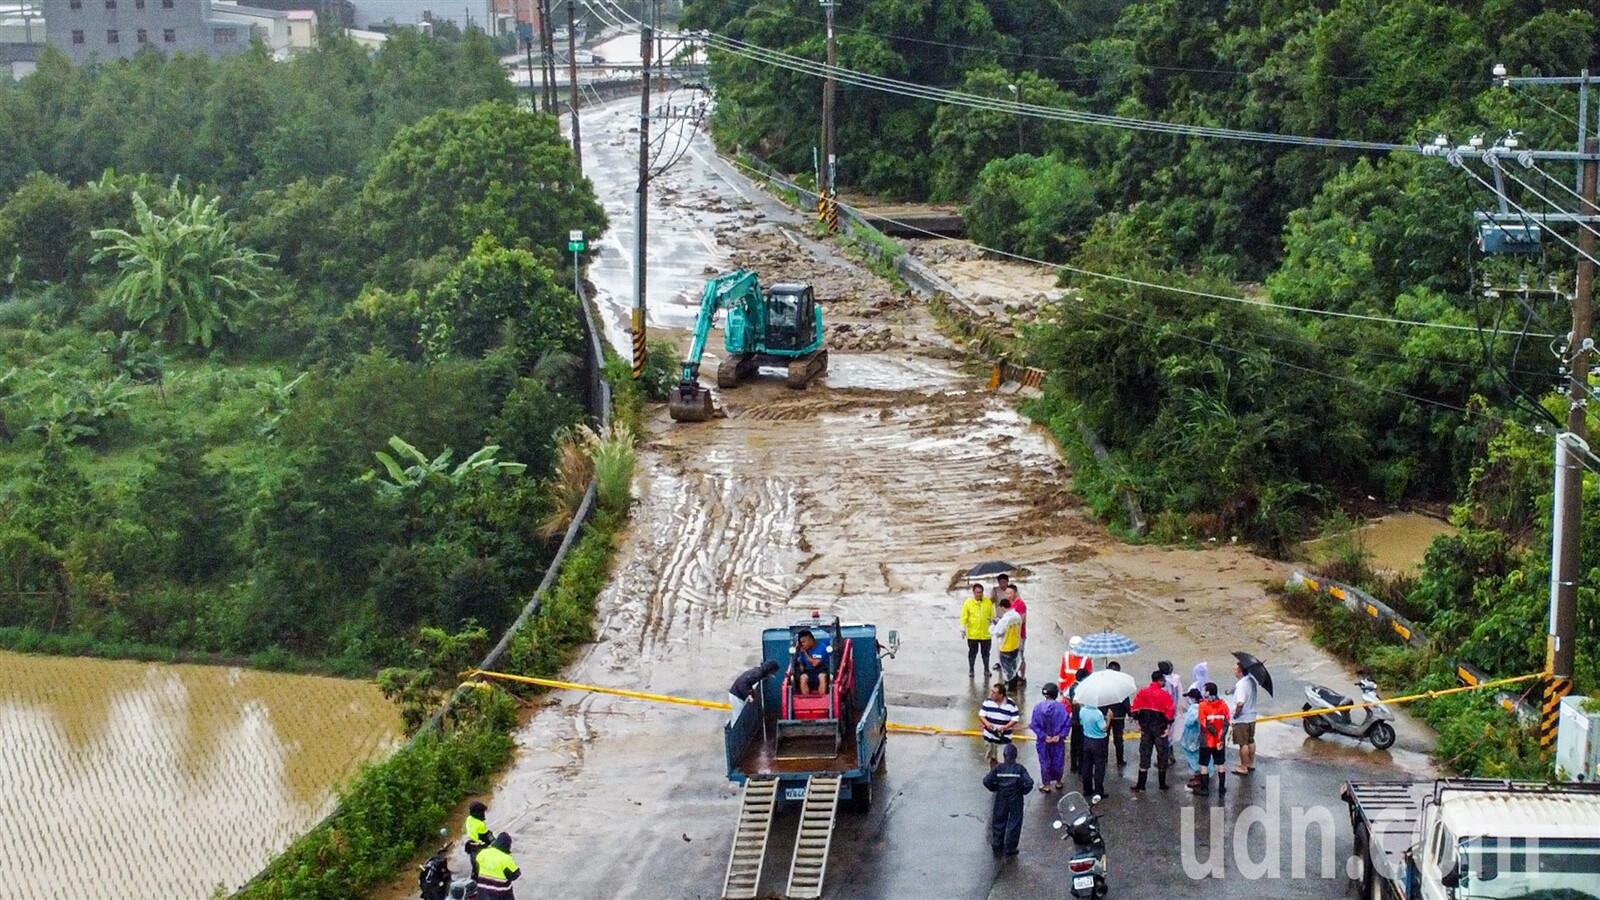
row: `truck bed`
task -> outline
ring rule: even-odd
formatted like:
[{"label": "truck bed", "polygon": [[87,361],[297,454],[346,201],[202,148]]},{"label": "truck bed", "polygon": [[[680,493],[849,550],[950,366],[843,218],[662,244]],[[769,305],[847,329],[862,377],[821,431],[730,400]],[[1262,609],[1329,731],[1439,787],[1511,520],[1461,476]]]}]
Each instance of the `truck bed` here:
[{"label": "truck bed", "polygon": [[1384,782],[1351,782],[1346,785],[1345,798],[1350,805],[1353,824],[1366,827],[1374,862],[1384,866],[1377,873],[1385,878],[1396,878],[1405,867],[1404,854],[1412,845],[1424,802],[1435,790],[1435,782],[1388,781]]},{"label": "truck bed", "polygon": [[837,754],[833,753],[833,741],[831,737],[789,738],[784,742],[783,753],[779,753],[777,742],[768,736],[750,742],[738,760],[738,769],[747,776],[770,774],[783,775],[795,775],[825,773],[845,773],[858,768],[858,750],[854,740],[846,741]]}]

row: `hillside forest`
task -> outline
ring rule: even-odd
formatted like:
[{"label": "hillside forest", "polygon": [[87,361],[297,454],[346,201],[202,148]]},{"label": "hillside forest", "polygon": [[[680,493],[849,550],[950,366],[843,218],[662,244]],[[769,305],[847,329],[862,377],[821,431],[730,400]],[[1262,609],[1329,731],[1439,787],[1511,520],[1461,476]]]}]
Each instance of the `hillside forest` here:
[{"label": "hillside forest", "polygon": [[[1600,69],[1596,7],[1580,0],[1097,0],[1075,4],[1052,0],[875,0],[836,7],[840,67],[1002,101],[1153,122],[1293,136],[1274,142],[1066,121],[841,82],[837,107],[838,181],[843,192],[962,204],[975,243],[1059,266],[1068,295],[1019,336],[1024,354],[1050,374],[1031,414],[1050,425],[1074,457],[1077,487],[1106,518],[1118,519],[1123,490],[1139,499],[1158,541],[1244,540],[1281,555],[1329,519],[1407,505],[1449,510],[1459,535],[1436,542],[1420,577],[1369,585],[1417,620],[1438,645],[1497,674],[1538,671],[1544,659],[1553,432],[1567,412],[1557,393],[1575,269],[1574,252],[1548,233],[1538,253],[1513,256],[1481,252],[1474,214],[1497,206],[1489,169],[1416,152],[1443,133],[1451,146],[1514,135],[1522,148],[1574,150],[1579,96],[1573,86],[1501,86],[1490,74],[1497,63],[1514,76],[1571,76]],[[712,53],[717,141],[809,178],[822,82],[792,67],[723,48]],[[823,13],[813,2],[690,0],[687,25],[813,61],[825,58]],[[1596,686],[1600,507],[1592,479],[1586,492],[1584,551],[1579,606],[1579,690]],[[1573,163],[1508,166],[1508,202],[1536,212],[1572,207]],[[1398,144],[1391,152],[1329,147],[1318,138]],[[1083,422],[1111,451],[1096,463],[1078,434]]]},{"label": "hillside forest", "polygon": [[568,228],[600,233],[606,221],[553,118],[521,110],[486,38],[442,30],[432,38],[400,29],[375,54],[330,34],[318,50],[278,63],[260,49],[223,61],[154,54],[79,70],[48,50],[34,75],[0,87],[0,642],[12,648],[162,657],[176,652],[363,672],[404,659],[418,627],[504,629],[539,578],[569,513],[550,488],[564,433],[582,422],[582,329],[565,241]]}]

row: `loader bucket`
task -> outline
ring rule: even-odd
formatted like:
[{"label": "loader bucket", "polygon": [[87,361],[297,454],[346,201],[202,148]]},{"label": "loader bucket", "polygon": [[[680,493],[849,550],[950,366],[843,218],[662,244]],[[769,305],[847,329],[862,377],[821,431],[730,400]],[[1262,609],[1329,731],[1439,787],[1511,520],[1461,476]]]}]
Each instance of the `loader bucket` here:
[{"label": "loader bucket", "polygon": [[669,396],[669,415],[674,421],[685,422],[705,422],[713,417],[713,405],[711,395],[709,390],[694,383],[681,383],[673,388]]}]

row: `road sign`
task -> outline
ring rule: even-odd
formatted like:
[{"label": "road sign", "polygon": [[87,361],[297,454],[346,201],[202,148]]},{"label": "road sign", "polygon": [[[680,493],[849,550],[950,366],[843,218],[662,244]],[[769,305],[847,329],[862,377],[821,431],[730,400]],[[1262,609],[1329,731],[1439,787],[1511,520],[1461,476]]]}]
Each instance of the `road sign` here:
[{"label": "road sign", "polygon": [[569,252],[576,253],[582,252],[586,250],[586,244],[582,230],[573,230],[569,232],[569,241],[568,248]]}]

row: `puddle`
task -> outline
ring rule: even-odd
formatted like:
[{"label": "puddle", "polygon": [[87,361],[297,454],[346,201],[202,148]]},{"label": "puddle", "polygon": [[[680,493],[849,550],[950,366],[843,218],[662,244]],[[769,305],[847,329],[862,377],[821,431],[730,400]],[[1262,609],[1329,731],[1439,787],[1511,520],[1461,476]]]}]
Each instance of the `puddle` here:
[{"label": "puddle", "polygon": [[[1435,537],[1456,534],[1456,529],[1443,520],[1422,513],[1402,512],[1375,519],[1361,526],[1356,532],[1363,550],[1370,555],[1370,564],[1374,569],[1392,573],[1415,574],[1420,571],[1425,554]],[[1326,559],[1332,538],[1320,538],[1303,542],[1301,547],[1314,562]]]},{"label": "puddle", "polygon": [[[395,710],[370,683],[219,667],[180,666],[0,653],[0,864],[0,895],[38,897],[64,895],[125,900],[207,896],[220,884],[230,891],[258,872],[273,855],[329,812],[334,785],[386,750],[400,731]],[[62,841],[75,842],[96,861],[86,868]]]}]

